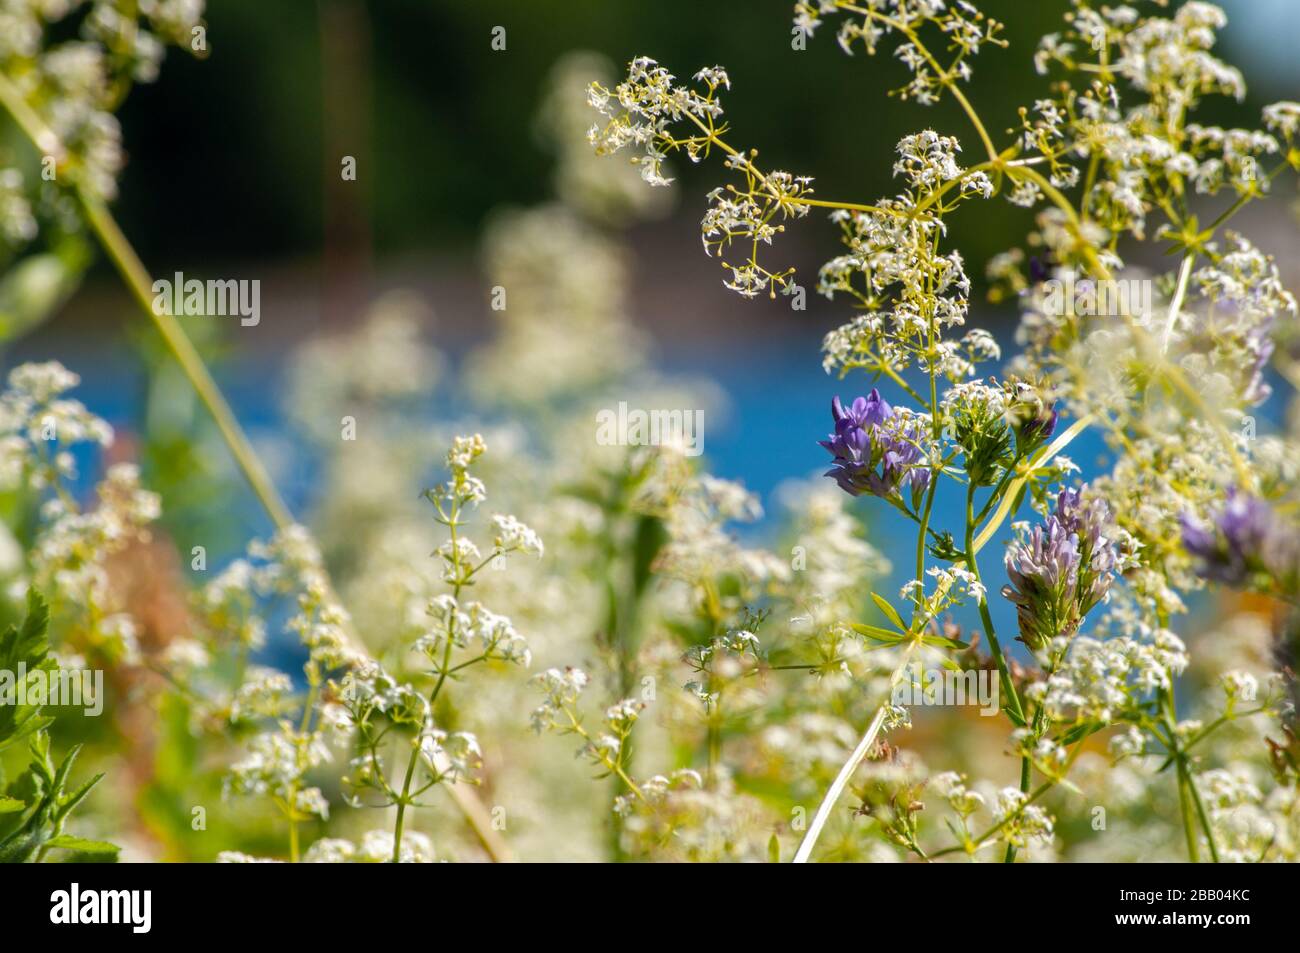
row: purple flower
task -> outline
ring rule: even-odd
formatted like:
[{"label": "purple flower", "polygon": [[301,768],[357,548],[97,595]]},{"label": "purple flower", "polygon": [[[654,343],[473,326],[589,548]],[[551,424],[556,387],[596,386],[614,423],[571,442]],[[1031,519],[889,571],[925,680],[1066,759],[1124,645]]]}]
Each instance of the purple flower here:
[{"label": "purple flower", "polygon": [[917,495],[928,486],[930,473],[923,465],[926,456],[920,445],[925,435],[921,421],[897,413],[875,388],[867,397],[858,397],[847,410],[837,396],[832,403],[835,432],[819,444],[834,455],[833,465],[825,475],[833,477],[844,491],[855,496],[867,493],[886,498],[906,485]]},{"label": "purple flower", "polygon": [[1041,413],[1025,422],[1020,430],[1019,436],[1024,446],[1034,446],[1051,438],[1055,431],[1059,421],[1059,411],[1054,403],[1050,409],[1046,409]]},{"label": "purple flower", "polygon": [[1047,254],[1041,257],[1032,255],[1029,260],[1029,271],[1030,281],[1034,284],[1044,283],[1051,275],[1055,263],[1051,255]]},{"label": "purple flower", "polygon": [[1016,605],[1021,641],[1036,649],[1058,636],[1075,634],[1087,613],[1107,596],[1118,562],[1118,555],[1108,533],[1111,523],[1108,505],[1101,498],[1084,498],[1081,490],[1065,488],[1058,496],[1056,511],[1041,525],[1034,528],[1028,539],[1012,544],[1004,561],[1011,584],[1002,588],[1003,595]]},{"label": "purple flower", "polygon": [[1180,516],[1183,545],[1199,562],[1198,570],[1204,578],[1231,586],[1244,586],[1255,574],[1263,572],[1272,575],[1285,583],[1295,574],[1297,558],[1294,528],[1280,520],[1269,504],[1257,497],[1229,488],[1224,505],[1211,514],[1211,524],[1206,526],[1185,513]]}]

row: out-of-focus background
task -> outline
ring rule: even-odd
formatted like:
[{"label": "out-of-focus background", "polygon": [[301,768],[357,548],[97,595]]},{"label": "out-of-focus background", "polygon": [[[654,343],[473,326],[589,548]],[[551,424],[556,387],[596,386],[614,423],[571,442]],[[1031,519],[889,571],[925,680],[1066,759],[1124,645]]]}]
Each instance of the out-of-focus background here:
[{"label": "out-of-focus background", "polygon": [[[923,125],[968,138],[964,117],[948,101],[926,109],[887,95],[904,74],[891,57],[845,57],[826,28],[802,50],[792,49],[788,2],[701,4],[688,0],[644,4],[575,0],[560,5],[511,0],[476,3],[327,0],[275,4],[221,0],[208,10],[210,56],[201,62],[172,51],[158,83],[137,87],[121,114],[129,160],[116,210],[153,275],[260,278],[263,318],[256,328],[209,316],[182,319],[204,346],[241,417],[272,453],[293,506],[314,506],[312,469],[277,441],[283,356],[307,339],[355,324],[367,305],[390,289],[409,289],[428,305],[422,333],[455,362],[494,332],[483,232],[510,210],[553,200],[558,147],[538,130],[541,98],[557,63],[573,51],[593,51],[620,65],[634,55],[649,54],[682,76],[718,62],[729,70],[734,90],[725,100],[736,144],[758,148],[767,166],[814,176],[821,195],[866,202],[891,190],[892,144]],[[628,308],[659,368],[713,381],[721,397],[705,425],[705,452],[710,468],[769,497],[783,480],[815,471],[824,458],[814,442],[828,427],[830,397],[863,389],[861,382],[835,382],[820,370],[819,339],[844,318],[844,307],[811,295],[805,312],[792,311],[787,300],[745,302],[722,287],[721,268],[700,251],[697,225],[706,192],[722,180],[713,163],[694,168],[678,162],[658,220],[638,222],[623,238],[633,250]],[[83,378],[86,401],[127,433],[142,428],[149,399],[145,367],[160,355],[115,275],[103,261],[51,320],[21,340],[4,342],[7,363],[58,355]],[[1258,114],[1259,106],[1300,90],[1295,11],[1289,0],[1231,0],[1224,55],[1246,73],[1248,102],[1212,104],[1204,121]],[[970,95],[993,124],[1014,125],[1017,108],[1035,99],[1030,61],[1035,40],[1059,21],[1057,4],[990,0],[983,7],[1006,24],[1010,49],[980,56]],[[951,235],[976,283],[972,322],[990,327],[1009,351],[1015,308],[983,304],[982,267],[989,256],[1021,241],[1029,213],[1001,204],[996,215],[974,211],[956,218]],[[1290,216],[1294,195],[1251,209],[1243,225],[1281,262],[1293,288],[1298,266]],[[835,230],[813,216],[783,236],[779,250],[808,284],[837,247]],[[266,528],[251,500],[234,500],[231,541]],[[357,159],[356,181],[339,176],[343,155]],[[1082,466],[1099,448],[1085,444],[1073,454]],[[505,28],[505,50],[490,47],[497,26]],[[878,530],[886,549],[893,525],[887,518]]]},{"label": "out-of-focus background", "polygon": [[[258,279],[262,320],[247,328],[231,317],[182,317],[297,514],[315,523],[335,570],[367,582],[404,513],[371,533],[379,498],[411,503],[445,451],[445,433],[411,424],[423,420],[523,431],[554,424],[528,413],[529,384],[547,393],[548,414],[563,404],[563,381],[521,379],[548,369],[535,352],[511,378],[512,348],[556,349],[555,374],[574,374],[580,400],[617,401],[624,391],[601,387],[630,367],[654,368],[650,385],[706,412],[702,446],[708,471],[743,482],[777,515],[789,482],[821,472],[831,396],[853,397],[871,385],[864,380],[835,381],[821,371],[821,337],[847,317],[846,306],[809,295],[807,311],[792,311],[789,299],[744,301],[723,287],[723,269],[701,251],[698,226],[706,193],[725,179],[717,164],[673,164],[674,185],[653,195],[636,182],[637,214],[609,217],[572,205],[585,158],[582,82],[644,53],[683,77],[714,63],[727,67],[734,88],[724,99],[735,145],[759,149],[764,165],[814,177],[819,195],[864,203],[891,192],[894,143],[922,127],[970,139],[966,118],[946,101],[928,109],[887,95],[907,74],[890,56],[845,56],[827,27],[801,50],[792,47],[788,0],[752,2],[565,0],[251,2],[214,0],[207,12],[209,54],[202,62],[171,51],[158,82],[134,89],[120,115],[129,158],[114,211],[154,277]],[[83,377],[76,395],[120,434],[109,456],[140,461],[145,484],[163,495],[162,534],[183,555],[201,538],[215,570],[270,528],[199,405],[110,266],[100,259],[46,321],[1,342],[4,365],[57,358]],[[1265,103],[1300,96],[1295,0],[1224,0],[1230,18],[1220,54],[1242,68],[1250,91],[1246,103],[1209,103],[1201,122],[1252,123]],[[1048,85],[1030,66],[1036,39],[1056,27],[1065,3],[983,0],[980,8],[1007,24],[1008,50],[987,49],[977,60],[970,95],[995,131],[1008,128]],[[1011,356],[1015,303],[986,304],[982,268],[989,257],[1021,242],[1031,215],[998,199],[996,209],[966,206],[949,232],[975,282],[970,323],[990,328]],[[1243,212],[1239,226],[1280,263],[1288,287],[1300,287],[1294,191]],[[820,263],[837,253],[836,229],[814,214],[783,235],[774,254],[811,289]],[[338,416],[368,403],[401,406],[378,458],[338,453]],[[183,628],[177,557],[134,554],[141,587],[157,582],[150,625],[169,636]],[[860,501],[872,543],[903,566],[916,535],[885,507]],[[184,833],[189,819],[152,788],[148,823]],[[123,748],[134,769],[183,788],[139,746]],[[499,710],[510,731],[521,731],[532,697],[522,690]],[[296,671],[296,641],[273,633],[267,660]],[[1086,475],[1104,448],[1086,436],[1069,448]],[[774,517],[739,531],[775,545],[780,521]],[[590,268],[546,274],[548,249]],[[527,478],[510,472],[508,441],[498,473],[526,498]],[[80,481],[87,488],[101,476],[105,461],[87,456]],[[1015,628],[1010,602],[993,599],[998,627]],[[488,771],[515,784],[506,753]],[[504,313],[491,307],[497,286],[512,297]],[[346,156],[356,160],[355,181],[339,174]],[[383,380],[406,351],[401,379]],[[426,352],[404,338],[410,320]],[[1001,569],[989,567],[990,590],[1002,585]],[[496,28],[504,28],[505,49],[492,49]],[[261,846],[255,827],[240,844]],[[552,809],[580,811],[561,796]],[[1136,262],[1168,270],[1159,256]],[[539,569],[538,591],[555,582]],[[510,325],[522,312],[535,326]]]}]

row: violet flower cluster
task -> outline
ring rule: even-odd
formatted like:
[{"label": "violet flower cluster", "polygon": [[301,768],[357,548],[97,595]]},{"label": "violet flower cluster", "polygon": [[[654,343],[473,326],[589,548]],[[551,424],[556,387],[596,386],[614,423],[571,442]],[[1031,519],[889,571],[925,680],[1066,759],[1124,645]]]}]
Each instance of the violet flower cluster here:
[{"label": "violet flower cluster", "polygon": [[1004,564],[1012,584],[1003,587],[1002,594],[1016,605],[1021,640],[1031,648],[1038,649],[1057,637],[1074,635],[1088,612],[1107,597],[1120,558],[1110,534],[1111,522],[1108,504],[1100,498],[1084,498],[1082,490],[1066,488],[1058,496],[1056,511],[1027,537],[1009,546]]},{"label": "violet flower cluster", "polygon": [[907,487],[917,496],[928,487],[930,472],[924,465],[926,456],[921,442],[924,438],[924,419],[898,412],[873,388],[867,397],[858,397],[847,410],[837,396],[832,403],[835,432],[819,444],[832,453],[835,461],[825,475],[833,478],[844,491],[854,496],[864,493],[886,498]]},{"label": "violet flower cluster", "polygon": [[1294,587],[1300,565],[1300,555],[1293,526],[1279,516],[1267,502],[1255,496],[1229,488],[1225,503],[1211,514],[1209,524],[1205,525],[1186,512],[1181,517],[1183,545],[1198,562],[1198,571],[1205,579],[1237,587],[1245,586],[1262,573],[1284,589]]}]

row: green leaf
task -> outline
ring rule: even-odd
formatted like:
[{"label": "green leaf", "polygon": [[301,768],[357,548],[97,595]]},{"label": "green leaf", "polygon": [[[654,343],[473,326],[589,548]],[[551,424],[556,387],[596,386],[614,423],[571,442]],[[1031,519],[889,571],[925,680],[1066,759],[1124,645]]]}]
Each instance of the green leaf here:
[{"label": "green leaf", "polygon": [[[53,661],[48,658],[49,648],[47,637],[49,618],[48,606],[40,594],[32,587],[28,592],[27,614],[20,629],[10,625],[0,636],[0,670],[16,674],[21,668],[28,673],[39,670],[51,670],[55,668]],[[32,725],[41,706],[12,704],[7,697],[0,706],[0,750],[10,745],[16,740],[32,733],[38,726]]]},{"label": "green leaf", "polygon": [[898,630],[903,633],[907,632],[908,628],[897,611],[890,603],[877,593],[872,592],[871,597],[877,606],[892,623],[897,626]]},{"label": "green leaf", "polygon": [[926,635],[921,638],[924,644],[932,646],[957,650],[964,650],[969,648],[969,643],[955,639],[937,635]]},{"label": "green leaf", "polygon": [[64,242],[54,252],[33,254],[10,266],[0,281],[0,342],[8,342],[28,332],[48,319],[76,288],[87,264],[93,259],[83,238]]},{"label": "green leaf", "polygon": [[46,716],[38,716],[34,710],[30,711],[13,725],[5,729],[2,722],[3,714],[0,709],[0,736],[7,735],[0,740],[0,752],[33,734],[46,728],[53,723],[54,718]]},{"label": "green leaf", "polygon": [[777,836],[774,832],[770,838],[767,847],[768,861],[771,863],[780,863],[780,844]]},{"label": "green leaf", "polygon": [[7,814],[20,812],[26,809],[27,805],[24,801],[18,799],[5,796],[0,796],[0,814]]},{"label": "green leaf", "polygon": [[104,776],[102,772],[97,774],[83,784],[71,794],[61,799],[61,806],[56,812],[56,817],[61,818],[66,816],[82,801]]},{"label": "green leaf", "polygon": [[643,516],[638,520],[635,533],[633,575],[633,595],[639,597],[653,578],[652,568],[662,548],[669,540],[669,534],[662,520],[649,516]]},{"label": "green leaf", "polygon": [[30,758],[29,763],[29,769],[32,773],[41,783],[46,791],[55,790],[54,769],[49,756],[50,743],[48,733],[44,732],[37,732],[30,740],[28,746]]},{"label": "green leaf", "polygon": [[53,783],[53,789],[56,797],[61,797],[72,768],[83,746],[79,744],[72,747],[58,767]]},{"label": "green leaf", "polygon": [[859,633],[875,640],[892,644],[903,642],[903,636],[894,631],[862,623],[849,623],[851,629]]},{"label": "green leaf", "polygon": [[0,668],[15,670],[19,662],[24,662],[29,670],[40,664],[47,656],[49,647],[46,639],[49,621],[48,605],[38,591],[31,587],[28,592],[27,614],[20,629],[10,626],[0,637]]},{"label": "green leaf", "polygon": [[87,853],[100,854],[120,852],[121,847],[107,842],[93,840],[66,834],[61,834],[47,841],[47,847],[64,849]]}]

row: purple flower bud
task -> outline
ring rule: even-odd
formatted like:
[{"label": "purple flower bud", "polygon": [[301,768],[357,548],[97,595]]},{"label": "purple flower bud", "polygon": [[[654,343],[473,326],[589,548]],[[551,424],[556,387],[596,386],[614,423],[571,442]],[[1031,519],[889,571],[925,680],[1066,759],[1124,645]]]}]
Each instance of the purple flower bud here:
[{"label": "purple flower bud", "polygon": [[1059,411],[1054,403],[1048,412],[1026,422],[1022,431],[1022,438],[1026,444],[1036,444],[1051,438],[1055,431],[1059,421]]},{"label": "purple flower bud", "polygon": [[1029,275],[1032,283],[1037,284],[1044,282],[1050,277],[1054,263],[1050,254],[1042,256],[1031,256],[1029,260]]},{"label": "purple flower bud", "polygon": [[1016,605],[1021,640],[1032,648],[1038,648],[1059,635],[1074,635],[1087,613],[1107,596],[1118,562],[1118,555],[1108,533],[1111,523],[1108,505],[1101,498],[1084,498],[1081,490],[1065,488],[1059,493],[1056,510],[1042,525],[1035,527],[1027,540],[1014,543],[1007,551],[1005,565],[1011,584],[1003,588],[1003,595]]}]

